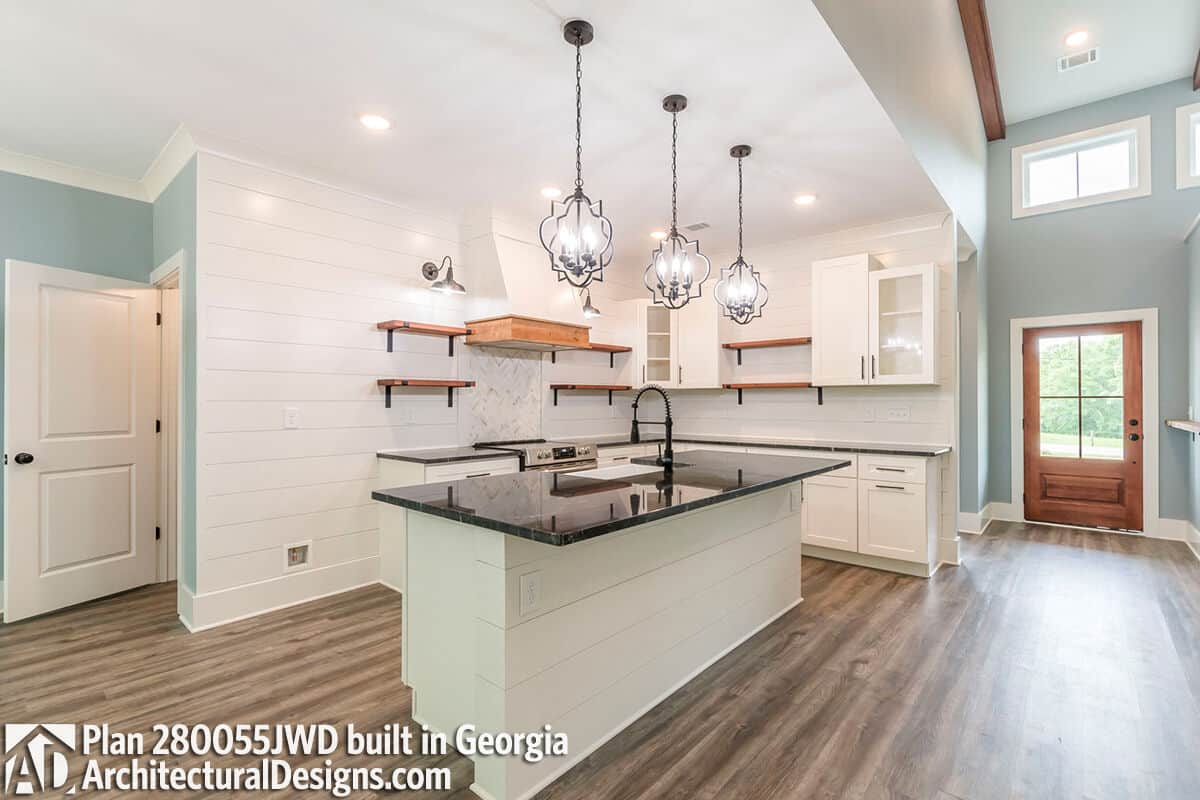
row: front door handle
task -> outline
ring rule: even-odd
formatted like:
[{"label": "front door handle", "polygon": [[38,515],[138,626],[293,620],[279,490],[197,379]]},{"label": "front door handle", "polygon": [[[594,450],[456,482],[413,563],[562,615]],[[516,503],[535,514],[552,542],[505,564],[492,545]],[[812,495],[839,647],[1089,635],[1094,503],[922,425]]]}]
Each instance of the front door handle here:
[{"label": "front door handle", "polygon": [[14,460],[17,465],[27,465],[33,463],[35,459],[32,454],[26,452],[22,452],[15,455]]},{"label": "front door handle", "polygon": [[1139,441],[1142,437],[1136,433],[1131,433],[1128,437],[1130,441]]}]

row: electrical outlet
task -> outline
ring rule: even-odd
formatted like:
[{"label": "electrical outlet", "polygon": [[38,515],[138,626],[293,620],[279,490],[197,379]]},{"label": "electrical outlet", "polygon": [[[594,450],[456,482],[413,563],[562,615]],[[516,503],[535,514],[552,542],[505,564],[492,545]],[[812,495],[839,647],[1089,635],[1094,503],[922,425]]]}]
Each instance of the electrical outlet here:
[{"label": "electrical outlet", "polygon": [[283,427],[286,429],[298,429],[300,426],[300,410],[296,407],[284,407],[283,412]]},{"label": "electrical outlet", "polygon": [[886,412],[886,419],[890,422],[907,422],[910,418],[910,410],[908,406],[902,407],[889,407]]},{"label": "electrical outlet", "polygon": [[519,613],[525,615],[540,608],[542,593],[542,575],[540,570],[520,576],[519,588],[520,592]]},{"label": "electrical outlet", "polygon": [[307,542],[290,545],[285,548],[285,570],[291,570],[305,567],[309,563],[310,543]]}]

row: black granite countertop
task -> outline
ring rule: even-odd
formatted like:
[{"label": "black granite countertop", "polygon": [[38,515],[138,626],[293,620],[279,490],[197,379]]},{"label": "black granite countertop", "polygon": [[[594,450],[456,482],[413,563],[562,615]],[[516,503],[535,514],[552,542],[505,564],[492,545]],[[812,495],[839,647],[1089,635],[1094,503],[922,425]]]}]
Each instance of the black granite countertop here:
[{"label": "black granite countertop", "polygon": [[[727,445],[736,446],[817,450],[838,453],[855,453],[926,457],[934,457],[950,452],[952,447],[945,445],[928,445],[852,442],[821,440],[795,440],[761,439],[753,437],[727,437],[703,435],[678,435],[672,438],[675,443]],[[602,437],[584,437],[575,441],[593,444],[600,448],[634,444],[628,434]],[[642,437],[639,444],[656,444],[664,440],[653,437]]]},{"label": "black granite countertop", "polygon": [[[371,496],[378,501],[552,545],[566,545],[781,486],[849,465],[845,459],[795,457],[696,450],[678,454],[678,464],[669,479],[661,469],[606,479],[587,477],[587,473],[526,472],[374,491]],[[653,458],[638,459],[633,463],[653,466]]]},{"label": "black granite countertop", "polygon": [[383,459],[398,460],[426,464],[436,464],[508,457],[517,458],[516,454],[508,451],[485,449],[479,449],[469,446],[416,450],[399,450],[379,451],[376,456]]}]

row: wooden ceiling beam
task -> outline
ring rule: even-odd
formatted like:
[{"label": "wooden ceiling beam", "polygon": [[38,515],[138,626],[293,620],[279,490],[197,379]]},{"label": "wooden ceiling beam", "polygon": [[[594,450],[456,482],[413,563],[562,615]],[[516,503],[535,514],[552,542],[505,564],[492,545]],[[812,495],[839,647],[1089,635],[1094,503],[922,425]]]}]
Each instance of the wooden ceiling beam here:
[{"label": "wooden ceiling beam", "polygon": [[966,43],[970,59],[986,136],[989,141],[1004,139],[1006,128],[1001,100],[994,55],[985,5],[985,0],[957,0]]}]

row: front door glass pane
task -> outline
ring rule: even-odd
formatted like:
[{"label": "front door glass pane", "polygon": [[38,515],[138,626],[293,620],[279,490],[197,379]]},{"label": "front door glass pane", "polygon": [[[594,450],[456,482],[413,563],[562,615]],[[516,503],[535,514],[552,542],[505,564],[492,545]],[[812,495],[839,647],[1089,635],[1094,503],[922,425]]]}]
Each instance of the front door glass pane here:
[{"label": "front door glass pane", "polygon": [[1080,336],[1081,376],[1081,395],[1096,397],[1121,397],[1123,393],[1123,337],[1120,333]]},{"label": "front door glass pane", "polygon": [[1040,398],[1040,439],[1042,456],[1078,458],[1080,454],[1079,403],[1078,398]]},{"label": "front door glass pane", "polygon": [[1123,458],[1123,442],[1122,438],[1124,403],[1122,398],[1082,398],[1081,403],[1082,458],[1119,460]]},{"label": "front door glass pane", "polygon": [[1039,340],[1039,373],[1040,395],[1044,397],[1079,397],[1079,337],[1049,337]]}]

